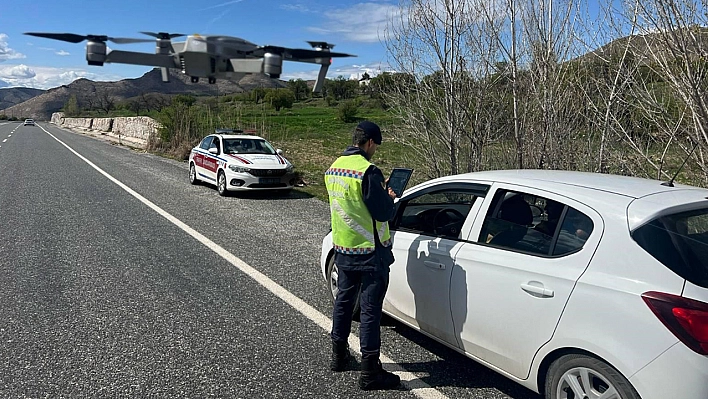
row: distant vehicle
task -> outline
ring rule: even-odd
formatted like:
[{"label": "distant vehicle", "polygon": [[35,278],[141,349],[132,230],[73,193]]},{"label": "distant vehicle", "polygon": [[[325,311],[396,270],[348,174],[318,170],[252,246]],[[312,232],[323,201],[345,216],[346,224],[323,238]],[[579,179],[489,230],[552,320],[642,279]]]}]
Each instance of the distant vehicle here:
[{"label": "distant vehicle", "polygon": [[34,120],[32,119],[26,119],[23,124],[23,126],[27,126],[29,125],[34,126],[36,125]]},{"label": "distant vehicle", "polygon": [[[390,267],[390,281],[383,312],[549,399],[609,398],[620,399],[708,399],[708,189],[629,177],[577,172],[525,170],[478,172],[438,178],[407,189],[397,203],[396,215],[390,224],[395,261]],[[334,262],[331,232],[322,242],[321,268],[331,296],[336,296],[338,269]]]},{"label": "distant vehicle", "polygon": [[[189,159],[189,179],[191,184],[197,184],[201,181],[216,185],[219,194],[223,196],[227,195],[229,191],[249,191],[256,190],[287,191],[292,190],[296,182],[294,167],[283,155],[280,149],[276,149],[265,139],[256,135],[238,134],[223,134],[217,133],[205,137],[200,144],[192,149]],[[219,131],[227,130],[234,131],[230,129],[219,129]]]}]

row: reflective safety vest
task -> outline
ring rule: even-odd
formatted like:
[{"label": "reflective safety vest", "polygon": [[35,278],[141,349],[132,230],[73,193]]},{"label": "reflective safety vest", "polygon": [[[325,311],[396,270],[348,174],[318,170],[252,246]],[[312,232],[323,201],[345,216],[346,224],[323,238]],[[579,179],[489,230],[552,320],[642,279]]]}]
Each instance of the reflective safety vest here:
[{"label": "reflective safety vest", "polygon": [[[333,242],[335,251],[346,254],[358,255],[372,253],[375,249],[375,239],[371,216],[363,200],[362,187],[362,182],[365,171],[372,165],[363,155],[350,155],[339,157],[325,173],[325,183],[329,196],[331,216]],[[391,244],[388,222],[382,222],[376,221],[376,228],[381,242],[385,247]]]}]

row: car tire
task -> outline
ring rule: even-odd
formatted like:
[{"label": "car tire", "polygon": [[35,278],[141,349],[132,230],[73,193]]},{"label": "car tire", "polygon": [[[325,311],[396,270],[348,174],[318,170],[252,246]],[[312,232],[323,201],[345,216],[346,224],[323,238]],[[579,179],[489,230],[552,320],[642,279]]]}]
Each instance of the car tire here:
[{"label": "car tire", "polygon": [[225,173],[223,171],[219,171],[218,175],[217,176],[217,190],[219,195],[222,196],[226,196],[228,195],[228,191],[226,187],[227,184],[226,179]]},{"label": "car tire", "polygon": [[[334,262],[334,253],[328,258],[327,269],[327,287],[329,290],[333,303],[336,299],[337,291],[338,291],[337,286],[338,269]],[[360,320],[360,304],[359,297],[360,293],[357,293],[357,296],[354,307],[352,317],[353,320],[358,321]]]},{"label": "car tire", "polygon": [[566,399],[597,398],[613,389],[616,393],[612,398],[627,399],[640,399],[639,395],[628,380],[616,369],[599,359],[584,355],[576,354],[568,354],[560,357],[552,363],[546,376],[545,387],[545,399]]},{"label": "car tire", "polygon": [[193,162],[190,164],[189,173],[189,180],[192,185],[198,185],[199,181],[197,177],[196,168]]}]

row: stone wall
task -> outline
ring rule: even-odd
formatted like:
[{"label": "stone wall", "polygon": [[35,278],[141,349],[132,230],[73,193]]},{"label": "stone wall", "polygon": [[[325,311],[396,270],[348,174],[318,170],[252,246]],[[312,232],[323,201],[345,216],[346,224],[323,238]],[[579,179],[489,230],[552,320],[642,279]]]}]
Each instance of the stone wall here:
[{"label": "stone wall", "polygon": [[116,134],[136,138],[147,141],[152,135],[156,136],[160,125],[157,121],[149,117],[119,117],[113,119],[112,133]]},{"label": "stone wall", "polygon": [[70,128],[79,128],[88,130],[92,130],[92,126],[93,118],[64,118],[63,125]]},{"label": "stone wall", "polygon": [[51,123],[58,125],[58,126],[85,132],[95,132],[100,134],[109,136],[118,140],[126,140],[132,144],[145,148],[150,137],[159,138],[158,132],[160,125],[157,121],[149,117],[127,117],[105,118],[66,118],[62,112],[52,113]]},{"label": "stone wall", "polygon": [[93,130],[101,132],[111,132],[114,121],[114,118],[93,118],[92,126],[92,130]]},{"label": "stone wall", "polygon": [[52,114],[50,122],[57,125],[61,125],[62,121],[62,120],[64,117],[64,113],[62,112],[57,112]]}]

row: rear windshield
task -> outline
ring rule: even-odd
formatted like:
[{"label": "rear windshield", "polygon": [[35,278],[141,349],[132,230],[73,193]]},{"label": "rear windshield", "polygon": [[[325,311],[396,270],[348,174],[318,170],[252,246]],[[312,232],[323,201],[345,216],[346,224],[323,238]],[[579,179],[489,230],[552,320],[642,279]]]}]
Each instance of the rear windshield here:
[{"label": "rear windshield", "polygon": [[649,223],[635,230],[632,234],[633,239],[646,251],[659,261],[679,275],[694,284],[708,289],[708,209],[701,209],[692,211],[663,216],[653,220]]}]

